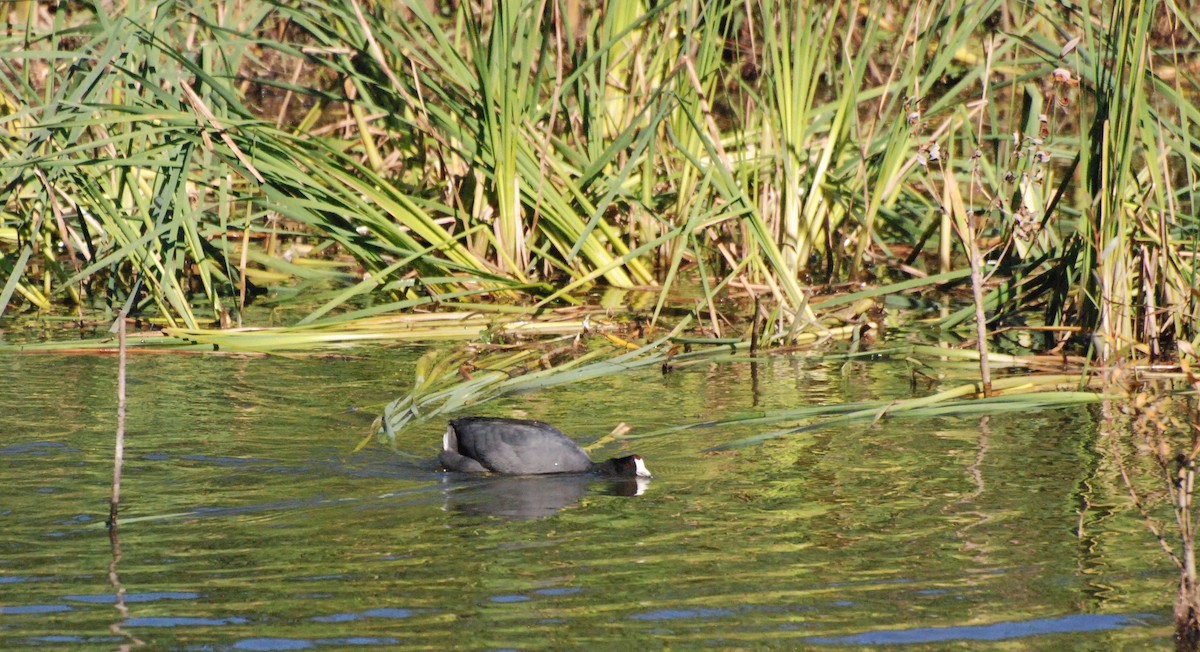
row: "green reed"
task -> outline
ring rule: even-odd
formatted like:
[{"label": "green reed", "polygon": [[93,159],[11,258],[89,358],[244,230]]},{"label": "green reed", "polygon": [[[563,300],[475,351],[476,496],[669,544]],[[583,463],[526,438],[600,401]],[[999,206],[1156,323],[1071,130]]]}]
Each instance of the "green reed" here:
[{"label": "green reed", "polygon": [[995,331],[1023,324],[1045,329],[1031,348],[1093,346],[1107,360],[1170,356],[1170,340],[1196,338],[1195,105],[1187,68],[1193,54],[1170,35],[1195,33],[1189,17],[1171,2],[1123,2],[1100,8],[1003,2],[916,2],[902,11],[870,3],[680,2],[603,5],[560,0],[497,5],[493,12],[463,2],[443,14],[424,2],[162,2],[78,3],[51,12],[28,9],[0,38],[0,309],[122,308],[170,326],[240,325],[246,305],[265,292],[320,300],[302,323],[426,308],[474,296],[497,305],[583,303],[597,286],[654,289],[656,319],[686,286],[699,288],[691,310],[722,338],[731,316],[756,303],[781,332],[819,331],[827,316],[813,309],[847,280],[883,287],[973,268],[976,273],[936,286],[948,332],[972,327],[984,353]]}]

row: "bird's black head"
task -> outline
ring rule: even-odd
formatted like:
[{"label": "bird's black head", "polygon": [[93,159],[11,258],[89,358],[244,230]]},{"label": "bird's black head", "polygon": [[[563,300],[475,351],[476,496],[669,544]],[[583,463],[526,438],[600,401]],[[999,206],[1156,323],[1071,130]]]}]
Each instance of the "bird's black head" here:
[{"label": "bird's black head", "polygon": [[636,454],[629,456],[611,459],[602,465],[601,472],[618,477],[643,477],[647,478],[652,477],[645,464],[641,456]]}]

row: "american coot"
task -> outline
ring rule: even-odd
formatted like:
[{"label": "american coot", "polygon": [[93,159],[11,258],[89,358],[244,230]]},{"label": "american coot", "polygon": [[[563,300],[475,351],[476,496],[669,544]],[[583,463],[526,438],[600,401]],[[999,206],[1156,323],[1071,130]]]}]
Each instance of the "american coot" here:
[{"label": "american coot", "polygon": [[600,463],[593,462],[586,452],[556,428],[544,422],[504,418],[480,417],[465,417],[452,420],[445,434],[439,459],[447,470],[472,473],[525,474],[576,473],[591,472],[604,475],[626,477],[652,477],[639,455],[611,459]]}]

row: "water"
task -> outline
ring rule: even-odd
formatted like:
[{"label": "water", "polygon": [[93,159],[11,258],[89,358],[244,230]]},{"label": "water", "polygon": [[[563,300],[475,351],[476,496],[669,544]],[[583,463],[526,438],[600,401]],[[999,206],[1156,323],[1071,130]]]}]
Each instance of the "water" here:
[{"label": "water", "polygon": [[[353,452],[384,403],[407,390],[417,349],[356,349],[348,356],[314,358],[136,355],[130,359],[129,415],[121,526],[115,546],[105,531],[115,413],[116,360],[108,356],[0,355],[0,638],[0,648],[109,649],[138,640],[157,649],[249,650],[332,649],[559,649],[813,647],[975,648],[985,644],[1054,649],[1160,648],[1171,645],[1170,607],[1176,581],[1173,568],[1133,510],[1088,409],[977,419],[888,420],[874,426],[833,427],[740,450],[705,452],[755,431],[728,427],[693,430],[633,443],[657,477],[644,488],[585,477],[464,479],[439,473],[434,459],[443,423],[421,423],[401,433],[394,449],[375,443]],[[756,384],[746,364],[712,364],[663,375],[656,370],[518,396],[485,405],[479,413],[546,419],[586,442],[625,420],[635,433],[771,408],[910,396],[905,366],[885,361],[843,367],[780,358],[759,368]]]}]

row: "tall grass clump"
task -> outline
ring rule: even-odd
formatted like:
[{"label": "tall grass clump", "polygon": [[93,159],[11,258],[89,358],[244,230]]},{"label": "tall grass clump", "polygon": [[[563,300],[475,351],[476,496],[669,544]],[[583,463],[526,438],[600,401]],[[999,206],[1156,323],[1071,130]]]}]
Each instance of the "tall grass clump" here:
[{"label": "tall grass clump", "polygon": [[[197,326],[196,298],[212,320],[229,324],[256,288],[253,279],[353,277],[297,263],[303,252],[336,246],[369,273],[387,271],[370,288],[384,295],[410,295],[403,279],[421,275],[434,293],[451,288],[505,288],[513,283],[485,267],[413,197],[326,139],[310,134],[311,124],[280,126],[255,115],[245,104],[246,84],[240,71],[254,66],[258,50],[250,35],[280,27],[269,6],[236,6],[165,2],[133,3],[112,14],[106,3],[67,7],[34,6],[20,32],[10,33],[0,58],[7,112],[0,134],[3,224],[14,235],[0,262],[5,279],[0,307],[18,295],[43,308],[54,294],[68,297],[78,305],[110,307],[117,301],[172,325]],[[397,260],[405,261],[403,268],[388,268]]]},{"label": "tall grass clump", "polygon": [[920,1],[897,7],[861,2],[743,2],[587,3],[562,0],[494,4],[405,2],[242,2],[215,6],[183,0],[151,3],[30,6],[1,48],[0,268],[5,274],[1,303],[48,310],[55,301],[85,307],[121,304],[170,324],[193,327],[203,319],[230,325],[263,288],[319,301],[304,323],[480,301],[549,307],[584,302],[591,287],[649,288],[656,292],[652,321],[678,296],[713,336],[754,331],[729,314],[756,305],[789,335],[829,326],[819,309],[850,284],[933,289],[947,332],[969,328],[983,358],[1005,329],[1043,333],[1032,349],[1091,348],[1105,360],[1169,357],[1174,341],[1195,339],[1194,94],[1186,77],[1192,54],[1177,44],[1196,29],[1178,5],[1150,0],[1075,7],[1008,2]]},{"label": "tall grass clump", "polygon": [[1081,224],[1083,275],[1082,314],[1094,325],[1106,356],[1159,358],[1169,354],[1176,338],[1194,338],[1197,303],[1194,293],[1196,257],[1190,255],[1196,246],[1193,194],[1197,170],[1194,89],[1177,77],[1172,84],[1156,74],[1152,28],[1156,20],[1187,21],[1187,15],[1172,16],[1173,5],[1150,2],[1117,2],[1100,19],[1109,29],[1103,34],[1085,33],[1096,42],[1089,67],[1081,67],[1095,91],[1096,109],[1085,124],[1088,146],[1082,151],[1087,191],[1094,199]]}]

